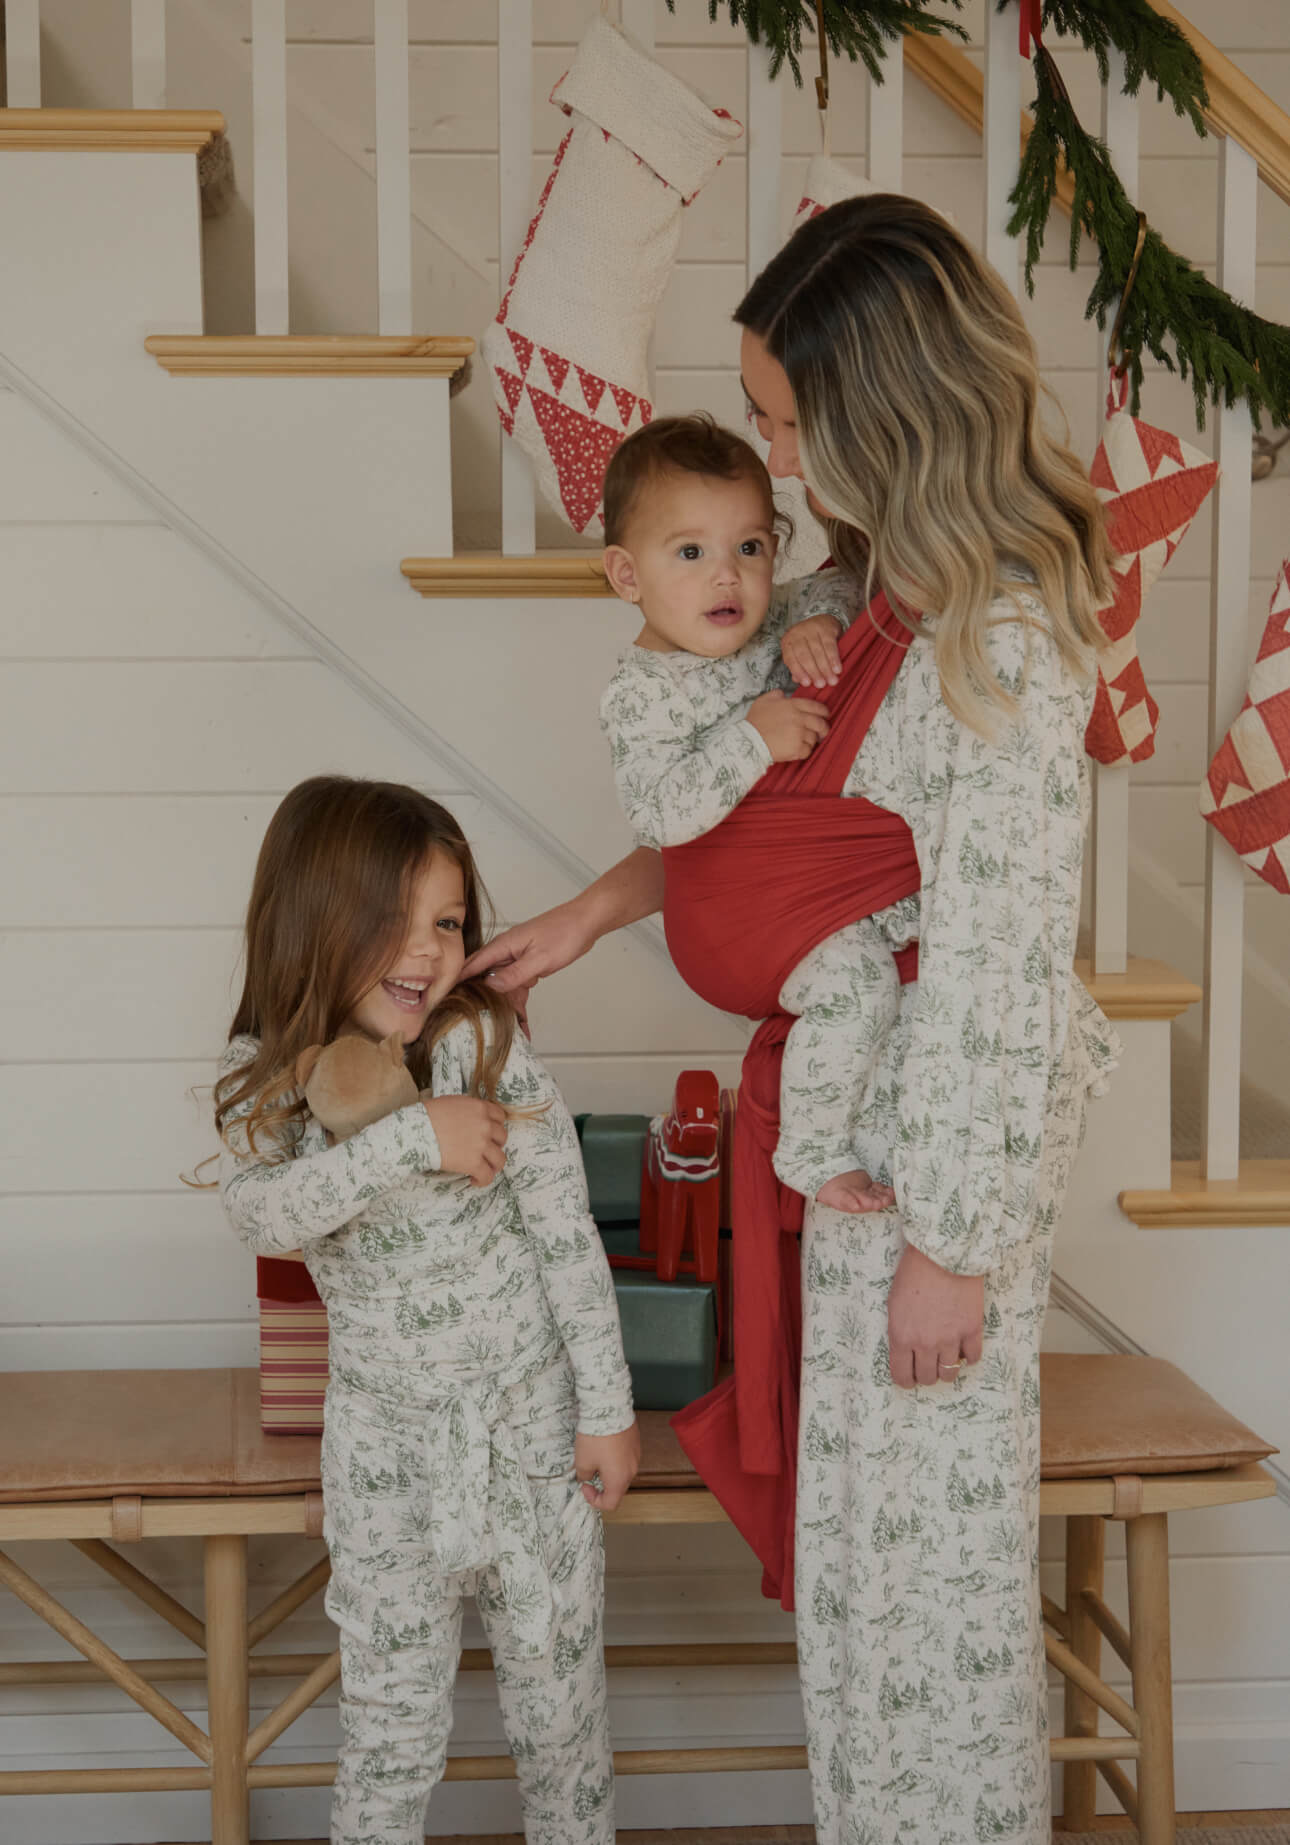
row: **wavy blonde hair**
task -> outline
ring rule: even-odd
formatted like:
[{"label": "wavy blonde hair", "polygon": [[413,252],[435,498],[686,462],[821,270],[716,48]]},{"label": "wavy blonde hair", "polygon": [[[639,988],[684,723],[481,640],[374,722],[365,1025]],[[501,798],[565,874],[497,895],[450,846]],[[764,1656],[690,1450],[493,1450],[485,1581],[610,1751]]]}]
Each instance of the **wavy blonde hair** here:
[{"label": "wavy blonde hair", "polygon": [[943,697],[956,716],[984,735],[1017,704],[991,668],[987,647],[990,603],[1001,593],[1012,594],[1018,620],[1027,619],[1016,600],[1015,565],[1029,567],[1064,662],[1076,676],[1087,677],[1103,635],[1094,613],[1111,595],[1110,553],[1101,506],[1078,458],[1042,426],[1037,355],[1014,298],[997,275],[938,212],[901,195],[877,194],[845,200],[804,223],[753,284],[734,315],[784,368],[792,389],[805,482],[830,513],[829,534],[835,561],[872,591],[880,585],[905,625],[917,633],[921,614],[929,614]]},{"label": "wavy blonde hair", "polygon": [[[467,956],[481,946],[492,923],[492,908],[462,831],[448,810],[409,786],[322,775],[301,783],[285,796],[272,817],[260,850],[246,919],[244,988],[228,1036],[258,1039],[256,1056],[215,1083],[215,1128],[226,1145],[233,1123],[254,1152],[264,1140],[280,1157],[290,1157],[308,1111],[294,1074],[301,1051],[337,1037],[361,998],[398,957],[405,937],[413,883],[433,853],[446,852],[462,870],[466,909],[462,935]],[[473,1026],[476,1042],[475,1091],[494,1100],[513,1037],[516,1020],[511,1004],[481,980],[470,980],[446,995],[407,1050],[407,1065],[420,1090],[430,1086],[432,1047],[455,1024],[466,1018]]]}]

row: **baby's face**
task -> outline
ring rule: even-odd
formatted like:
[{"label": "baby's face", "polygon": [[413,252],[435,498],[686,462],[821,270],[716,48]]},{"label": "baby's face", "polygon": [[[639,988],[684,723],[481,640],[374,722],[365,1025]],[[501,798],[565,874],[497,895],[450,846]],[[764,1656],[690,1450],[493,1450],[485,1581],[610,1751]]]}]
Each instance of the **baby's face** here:
[{"label": "baby's face", "polygon": [[643,490],[632,514],[625,543],[606,552],[606,564],[617,591],[638,601],[646,624],[637,644],[661,652],[683,651],[714,659],[733,653],[757,632],[765,619],[771,595],[775,543],[765,491],[755,479],[723,480],[687,474],[665,475]]}]

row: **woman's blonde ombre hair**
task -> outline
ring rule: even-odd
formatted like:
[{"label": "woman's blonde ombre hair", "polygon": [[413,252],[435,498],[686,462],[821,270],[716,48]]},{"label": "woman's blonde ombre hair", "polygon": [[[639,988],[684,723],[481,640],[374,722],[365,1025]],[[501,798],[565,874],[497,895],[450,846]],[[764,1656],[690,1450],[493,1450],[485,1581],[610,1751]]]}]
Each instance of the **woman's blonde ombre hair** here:
[{"label": "woman's blonde ombre hair", "polygon": [[[414,880],[433,854],[446,853],[461,868],[466,907],[462,933],[467,957],[483,944],[492,920],[491,906],[461,827],[443,806],[409,786],[327,775],[301,782],[285,796],[270,821],[260,850],[246,919],[244,985],[229,1037],[249,1036],[259,1041],[255,1058],[221,1078],[215,1086],[215,1126],[225,1144],[232,1126],[251,1151],[289,1158],[309,1112],[295,1080],[296,1059],[311,1045],[329,1043],[341,1033],[357,1003],[399,956],[406,931]],[[480,979],[462,982],[437,1005],[405,1057],[419,1090],[430,1087],[432,1048],[448,1029],[464,1018],[473,1025],[477,1054],[475,1090],[493,1100],[512,1042],[516,1017],[509,1002]]]},{"label": "woman's blonde ombre hair", "polygon": [[983,734],[1016,705],[991,668],[986,641],[990,603],[1015,586],[1015,563],[1029,566],[1063,660],[1083,678],[1103,637],[1094,611],[1111,597],[1110,556],[1101,506],[1078,458],[1042,427],[1036,353],[1015,301],[1000,279],[941,215],[919,202],[891,193],[844,200],[804,224],[755,281],[734,315],[785,369],[795,402],[801,463],[807,484],[828,512],[833,559],[872,591],[880,586],[905,624],[917,632],[920,614],[934,615],[935,655],[944,698],[956,716]]}]

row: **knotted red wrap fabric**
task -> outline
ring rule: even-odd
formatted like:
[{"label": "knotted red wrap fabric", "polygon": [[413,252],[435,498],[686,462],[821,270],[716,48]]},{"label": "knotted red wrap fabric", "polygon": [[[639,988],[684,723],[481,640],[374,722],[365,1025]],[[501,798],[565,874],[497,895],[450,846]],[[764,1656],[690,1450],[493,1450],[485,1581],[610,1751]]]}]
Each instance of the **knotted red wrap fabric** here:
[{"label": "knotted red wrap fabric", "polygon": [[[863,799],[845,798],[842,789],[865,735],[905,657],[909,634],[880,593],[841,640],[842,674],[836,687],[799,690],[829,707],[830,732],[804,762],[775,764],[719,827],[687,845],[665,850],[664,922],[674,964],[692,989],[717,1007],[761,1021],[743,1062],[733,1157],[735,1375],[672,1419],[686,1453],[763,1565],[763,1593],[793,1607],[793,1535],[801,1331],[799,1246],[804,1199],[779,1184],[771,1164],[778,1137],[780,1065],[792,1017],[779,1010],[778,995],[785,980],[806,954],[841,927],[884,908],[920,888],[913,837],[904,819]],[[903,982],[916,978],[916,948],[896,956]]]}]

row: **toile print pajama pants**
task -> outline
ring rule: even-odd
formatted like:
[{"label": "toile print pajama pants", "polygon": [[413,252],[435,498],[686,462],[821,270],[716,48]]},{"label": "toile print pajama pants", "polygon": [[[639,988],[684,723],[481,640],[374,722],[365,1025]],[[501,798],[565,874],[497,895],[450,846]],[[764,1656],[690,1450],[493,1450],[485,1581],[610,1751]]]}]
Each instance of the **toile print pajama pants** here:
[{"label": "toile print pajama pants", "polygon": [[888,1368],[886,1297],[904,1243],[895,1211],[857,1220],[809,1204],[803,1241],[804,1348],[798,1474],[796,1595],[800,1665],[819,1845],[1050,1845],[1050,1772],[1047,1747],[1047,1693],[1038,1583],[1039,1419],[1038,1355],[1050,1275],[1053,1233],[1083,1128],[1085,1091],[1068,1080],[1051,1102],[1031,1233],[986,1279],[984,1357],[953,1381],[904,1391],[892,1385]]},{"label": "toile print pajama pants", "polygon": [[444,1572],[444,1478],[433,1462],[440,1429],[450,1430],[440,1445],[447,1461],[459,1460],[463,1445],[447,1416],[434,1418],[434,1441],[426,1441],[426,1420],[344,1392],[331,1385],[322,1451],[326,1533],[332,1564],[326,1609],[340,1630],[342,1738],[332,1808],[332,1845],[422,1845],[427,1801],[444,1771],[460,1645],[463,1600],[473,1594],[491,1648],[505,1729],[516,1761],[528,1845],[613,1845],[613,1777],[602,1647],[603,1545],[599,1515],[581,1497],[572,1469],[573,1427],[566,1407],[513,1432],[505,1444],[524,1472],[493,1479],[488,1539],[496,1555],[482,1567]]}]

